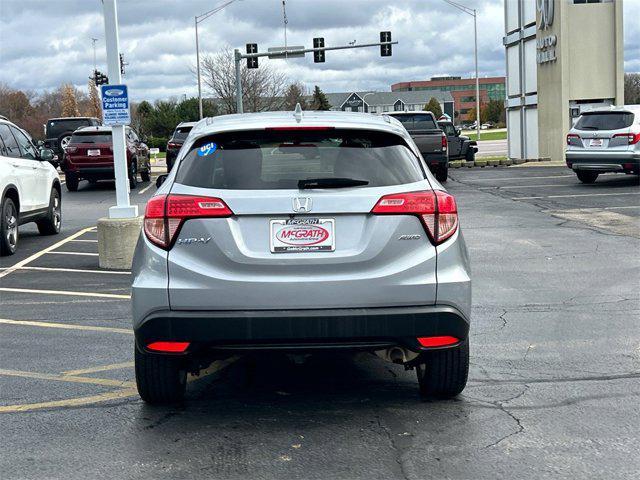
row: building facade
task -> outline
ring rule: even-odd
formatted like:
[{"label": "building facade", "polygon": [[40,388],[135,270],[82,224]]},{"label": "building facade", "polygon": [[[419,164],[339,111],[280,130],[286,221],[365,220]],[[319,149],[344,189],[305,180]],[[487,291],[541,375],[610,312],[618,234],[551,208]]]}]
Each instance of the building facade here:
[{"label": "building facade", "polygon": [[505,0],[505,36],[507,83],[506,97],[509,157],[528,159],[548,158],[554,160],[564,160],[565,138],[575,119],[582,112],[592,108],[623,103],[623,55],[622,0]]},{"label": "building facade", "polygon": [[[425,81],[413,81],[396,83],[391,86],[392,92],[429,91],[446,91],[450,93],[454,100],[456,108],[459,114],[458,121],[464,122],[469,121],[475,121],[475,118],[471,118],[471,110],[475,108],[476,88],[475,78],[464,78],[457,76],[445,76],[441,77],[433,77],[429,80]],[[505,91],[505,77],[489,77],[479,79],[480,93],[480,103],[486,103],[490,100],[504,101],[506,96]]]},{"label": "building facade", "polygon": [[440,105],[442,111],[453,118],[455,108],[454,99],[450,93],[441,91],[415,92],[360,92],[326,93],[325,95],[331,106],[331,110],[335,110],[376,113],[383,113],[395,111],[422,111],[431,98],[436,98]]}]

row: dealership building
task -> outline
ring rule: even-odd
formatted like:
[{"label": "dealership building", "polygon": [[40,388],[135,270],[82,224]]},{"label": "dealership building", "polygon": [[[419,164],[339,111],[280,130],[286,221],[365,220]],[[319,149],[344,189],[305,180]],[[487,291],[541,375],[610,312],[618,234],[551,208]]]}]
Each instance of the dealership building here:
[{"label": "dealership building", "polygon": [[[419,81],[412,81],[396,83],[391,86],[392,92],[416,92],[445,91],[450,93],[454,99],[455,109],[459,115],[456,120],[462,122],[475,121],[471,111],[476,105],[476,82],[475,78],[463,78],[459,76],[435,76],[429,80]],[[504,101],[506,96],[505,91],[505,77],[487,77],[479,79],[480,102],[484,104],[491,100]]]},{"label": "dealership building", "polygon": [[507,82],[506,98],[509,158],[563,160],[566,134],[580,113],[593,108],[623,104],[623,8],[621,0],[505,0],[505,37]]},{"label": "dealership building", "polygon": [[331,106],[331,110],[376,113],[384,113],[396,111],[421,111],[432,97],[439,102],[442,112],[453,118],[454,112],[454,99],[449,92],[435,90],[426,92],[376,92],[372,91],[333,93],[326,93],[325,95]]}]

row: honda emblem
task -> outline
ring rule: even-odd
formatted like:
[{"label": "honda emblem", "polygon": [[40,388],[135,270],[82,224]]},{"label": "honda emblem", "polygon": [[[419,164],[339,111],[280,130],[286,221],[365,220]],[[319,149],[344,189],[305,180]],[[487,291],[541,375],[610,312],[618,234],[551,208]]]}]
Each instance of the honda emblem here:
[{"label": "honda emblem", "polygon": [[297,197],[293,199],[293,211],[299,213],[307,213],[311,211],[312,205],[312,198],[308,197]]}]

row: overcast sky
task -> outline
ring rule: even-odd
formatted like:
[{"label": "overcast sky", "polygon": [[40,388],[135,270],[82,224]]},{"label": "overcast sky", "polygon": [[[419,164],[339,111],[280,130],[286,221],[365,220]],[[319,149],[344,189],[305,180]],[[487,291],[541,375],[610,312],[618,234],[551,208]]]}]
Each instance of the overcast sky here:
[{"label": "overcast sky", "polygon": [[[310,47],[314,36],[324,36],[326,46],[377,41],[380,30],[391,30],[399,45],[394,46],[393,58],[380,58],[378,48],[346,51],[326,52],[326,64],[314,64],[311,58],[270,61],[280,68],[293,80],[300,80],[310,88],[317,84],[326,92],[373,89],[387,91],[394,82],[427,79],[433,75],[446,74],[468,76],[473,74],[473,22],[471,17],[438,0],[286,0],[288,44]],[[39,91],[54,88],[67,81],[83,88],[93,68],[92,36],[97,38],[97,69],[107,72],[101,0],[0,0],[0,81],[16,88]],[[221,4],[224,0],[118,0],[121,48],[129,64],[125,79],[135,100],[197,95],[196,79],[190,70],[195,64],[194,16]],[[243,47],[247,42],[258,43],[261,52],[270,46],[284,46],[282,0],[239,0],[200,24],[201,53],[212,53],[224,46]],[[480,76],[504,75],[505,65],[502,41],[504,25],[503,0],[459,0],[479,11]],[[625,71],[640,72],[640,0],[625,0]]]}]

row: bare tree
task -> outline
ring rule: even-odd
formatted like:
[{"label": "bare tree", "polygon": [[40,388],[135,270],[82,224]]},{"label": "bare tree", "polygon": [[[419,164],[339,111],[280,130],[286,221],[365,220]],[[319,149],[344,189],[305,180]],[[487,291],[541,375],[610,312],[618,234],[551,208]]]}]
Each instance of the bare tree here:
[{"label": "bare tree", "polygon": [[70,84],[65,84],[62,88],[62,115],[65,117],[71,117],[80,116],[78,105],[78,101],[75,88]]},{"label": "bare tree", "polygon": [[86,112],[87,116],[89,116],[97,118],[101,118],[102,115],[101,102],[99,97],[97,88],[94,82],[93,78],[90,78],[88,84],[88,107]]},{"label": "bare tree", "polygon": [[[258,69],[248,69],[245,62],[241,63],[241,77],[243,89],[243,102],[244,110],[252,112],[278,110],[282,107],[284,93],[288,85],[287,77],[281,72],[264,61]],[[203,57],[201,67],[203,80],[205,85],[215,97],[219,99],[221,113],[236,113],[236,91],[234,54],[230,47],[227,47],[220,52]]]},{"label": "bare tree", "polygon": [[287,110],[295,110],[296,104],[300,104],[302,108],[306,110],[308,108],[307,103],[305,98],[308,94],[307,90],[303,83],[299,82],[294,82],[289,85],[286,90],[284,94],[282,109]]}]

